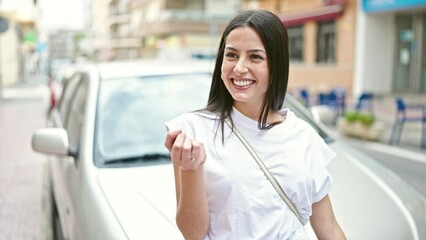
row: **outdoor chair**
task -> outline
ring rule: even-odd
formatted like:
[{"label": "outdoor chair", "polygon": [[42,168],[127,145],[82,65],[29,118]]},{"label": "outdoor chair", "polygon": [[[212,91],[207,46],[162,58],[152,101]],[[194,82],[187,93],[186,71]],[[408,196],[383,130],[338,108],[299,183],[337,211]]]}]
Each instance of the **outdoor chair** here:
[{"label": "outdoor chair", "polygon": [[308,90],[304,88],[300,89],[299,93],[300,99],[302,102],[306,107],[310,107],[310,102],[309,98],[310,99]]},{"label": "outdoor chair", "polygon": [[335,125],[339,116],[343,116],[346,110],[346,90],[342,88],[335,88],[330,91],[331,92],[325,93],[319,93],[317,101],[317,104],[329,106],[334,112],[335,114],[333,122],[334,126]]},{"label": "outdoor chair", "polygon": [[355,108],[357,112],[364,112],[364,110],[368,113],[374,115],[373,102],[373,97],[374,97],[373,93],[363,92],[358,98]]},{"label": "outdoor chair", "polygon": [[419,122],[422,124],[421,139],[421,148],[426,148],[426,104],[406,104],[401,97],[396,97],[396,105],[397,109],[395,121],[393,125],[390,137],[389,144],[393,145],[394,144],[398,144],[400,141],[401,134],[405,123]]}]

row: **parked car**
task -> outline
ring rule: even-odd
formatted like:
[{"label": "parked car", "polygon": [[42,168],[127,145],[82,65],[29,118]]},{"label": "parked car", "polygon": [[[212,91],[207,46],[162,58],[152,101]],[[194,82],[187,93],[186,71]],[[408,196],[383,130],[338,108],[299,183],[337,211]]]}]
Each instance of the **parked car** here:
[{"label": "parked car", "polygon": [[[175,223],[176,202],[173,171],[167,150],[164,146],[165,129],[164,122],[184,112],[202,108],[207,102],[213,63],[209,61],[183,61],[175,62],[152,60],[88,64],[73,68],[73,74],[66,80],[60,102],[49,114],[47,127],[35,131],[32,140],[33,150],[48,154],[55,235],[57,239],[183,239]],[[330,195],[337,218],[349,239],[426,239],[425,204],[421,197],[410,187],[374,160],[336,138],[322,125],[314,121],[309,111],[289,94],[284,104],[312,125],[338,155],[329,165],[335,183]],[[311,235],[313,231],[308,224],[307,228]]]}]

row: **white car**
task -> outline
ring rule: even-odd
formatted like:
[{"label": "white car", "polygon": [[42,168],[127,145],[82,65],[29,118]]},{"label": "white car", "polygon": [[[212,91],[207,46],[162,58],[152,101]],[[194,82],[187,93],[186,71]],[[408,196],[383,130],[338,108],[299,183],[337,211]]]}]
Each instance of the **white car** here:
[{"label": "white car", "polygon": [[[183,112],[199,109],[206,105],[210,87],[212,62],[183,60],[178,62],[151,60],[136,61],[90,64],[74,68],[74,74],[65,83],[64,90],[58,105],[49,115],[47,128],[39,129],[33,134],[32,145],[34,150],[48,154],[52,196],[55,235],[55,239],[99,239],[106,240],[133,239],[183,239],[175,223],[176,201],[173,172],[168,153],[163,144],[166,132],[164,122]],[[289,95],[286,99],[286,106],[313,125],[338,155],[330,164],[334,185],[330,195],[338,220],[349,239],[426,239],[425,204],[419,194],[374,160],[328,134],[326,128],[312,120],[311,114],[296,100]],[[307,229],[312,232],[308,224]]]}]

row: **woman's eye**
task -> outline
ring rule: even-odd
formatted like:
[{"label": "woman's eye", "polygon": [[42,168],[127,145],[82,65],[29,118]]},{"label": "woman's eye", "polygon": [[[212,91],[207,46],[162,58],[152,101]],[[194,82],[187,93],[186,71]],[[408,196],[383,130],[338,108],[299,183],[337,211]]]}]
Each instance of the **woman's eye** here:
[{"label": "woman's eye", "polygon": [[263,60],[264,58],[261,56],[256,54],[252,54],[254,55],[251,55],[251,59],[259,60]]},{"label": "woman's eye", "polygon": [[226,53],[225,56],[231,58],[235,58],[238,56],[236,54],[232,53]]}]

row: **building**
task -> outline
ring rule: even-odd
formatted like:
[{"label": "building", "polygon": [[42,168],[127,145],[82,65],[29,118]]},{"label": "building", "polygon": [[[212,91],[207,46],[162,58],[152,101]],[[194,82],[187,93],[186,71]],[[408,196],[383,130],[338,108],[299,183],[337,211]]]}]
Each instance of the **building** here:
[{"label": "building", "polygon": [[357,36],[354,85],[354,92],[358,94],[365,91],[387,95],[391,94],[426,95],[426,0],[395,0],[391,1],[381,0],[362,0],[357,11]]},{"label": "building", "polygon": [[109,43],[110,39],[109,32],[109,25],[107,21],[108,17],[108,1],[104,0],[93,0],[90,8],[91,10],[90,15],[90,23],[88,27],[89,31],[89,38],[91,43],[92,49],[92,55],[94,59],[99,60],[101,59],[106,60],[110,58],[109,49],[110,44]]},{"label": "building", "polygon": [[353,78],[354,72],[355,26],[357,7],[357,0],[285,0],[254,1],[246,0],[242,2],[244,8],[255,8],[271,10],[281,17],[288,30],[289,37],[290,59],[289,90],[296,94],[301,89],[306,89],[310,94],[312,103],[316,101],[315,96],[323,92],[328,92],[334,89],[344,90],[348,97],[352,95]]},{"label": "building", "polygon": [[26,1],[21,1],[20,4],[16,4],[10,1],[0,2],[0,16],[1,20],[0,27],[0,92],[3,87],[7,87],[22,82],[29,81],[33,78],[37,71],[37,67],[36,40],[35,17],[34,4],[30,0]]},{"label": "building", "polygon": [[[157,56],[169,57],[175,55],[198,54],[211,54],[212,49],[216,48],[218,44],[220,34],[226,24],[239,8],[239,1],[213,0],[112,0],[108,2],[108,9],[107,20],[100,20],[101,14],[98,12],[98,20],[92,21],[100,24],[107,22],[108,34],[102,34],[109,36],[109,42],[102,46],[103,52],[107,52],[108,59],[102,60],[117,59],[130,59]],[[105,12],[97,8],[93,8],[94,11]],[[94,2],[105,2],[105,0],[98,0]],[[96,51],[101,52],[100,47]]]},{"label": "building", "polygon": [[132,19],[132,11],[131,0],[112,0],[109,1],[107,17],[108,17],[108,34],[110,38],[109,44],[109,48],[110,58],[119,59],[132,59],[140,57],[139,50],[142,46],[142,41],[135,36],[136,26],[138,23],[138,19]]},{"label": "building", "polygon": [[[238,1],[208,0],[98,0],[108,11],[98,15],[106,16],[108,21],[100,21],[107,30],[98,35],[105,39],[102,47],[115,59],[124,59],[146,57],[170,53],[181,55],[193,51],[209,51],[214,53],[224,26],[239,10],[255,8],[271,10],[279,16],[288,29],[290,45],[290,73],[289,89],[296,92],[305,87],[314,96],[332,89],[344,89],[350,102],[363,92],[370,92],[380,94],[409,93],[417,93],[421,94],[426,92],[426,74],[424,56],[426,56],[425,31],[426,0],[303,0],[244,0]],[[100,11],[98,7],[94,5],[93,10]]]},{"label": "building", "polygon": [[24,68],[23,57],[21,51],[21,42],[18,29],[16,28],[17,24],[11,17],[4,14],[5,13],[0,13],[0,23],[1,27],[0,40],[0,98],[2,88],[17,83],[22,78],[23,74],[23,66]]}]

